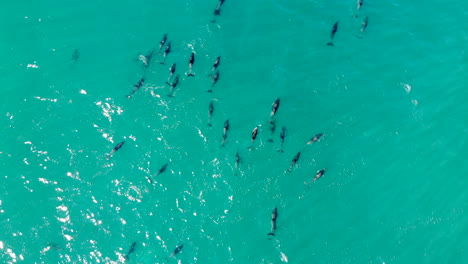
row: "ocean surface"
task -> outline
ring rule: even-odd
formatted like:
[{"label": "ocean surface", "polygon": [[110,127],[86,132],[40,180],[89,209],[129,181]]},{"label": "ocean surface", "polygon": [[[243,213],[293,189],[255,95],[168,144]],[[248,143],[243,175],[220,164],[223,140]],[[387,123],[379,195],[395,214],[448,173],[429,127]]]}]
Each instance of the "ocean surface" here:
[{"label": "ocean surface", "polygon": [[[32,1],[4,1],[0,13],[0,263],[364,263],[468,263],[468,161],[468,1],[429,1],[365,0],[359,11],[355,0],[226,0],[213,23],[217,0],[145,0],[123,1],[96,0]],[[159,46],[165,32],[172,47],[163,66]],[[176,74],[180,81],[170,98],[169,67],[177,62]],[[269,122],[273,103],[278,97],[280,101],[274,133]],[[212,86],[212,67],[216,58],[221,55],[219,81]],[[272,210],[278,208],[276,235],[270,237]],[[189,55],[195,52],[194,77],[187,76]],[[339,21],[332,47],[325,44],[330,41],[332,26]],[[224,121],[230,124],[224,148],[222,145]],[[131,97],[127,97],[142,77],[146,81]],[[324,133],[318,142],[306,144],[314,135]],[[312,181],[318,171],[327,168],[322,178]],[[114,147],[124,140],[124,146],[108,157]],[[287,131],[282,148],[280,134],[283,126]],[[251,133],[258,126],[258,137],[252,144]],[[143,62],[152,49],[153,55],[146,68]],[[366,16],[369,26],[361,33],[361,25]],[[290,167],[293,158],[300,151],[299,162]],[[211,100],[214,108],[211,121],[208,108]],[[155,175],[166,162],[167,171]],[[183,250],[170,257],[178,245]],[[236,151],[242,161],[236,164]]]}]

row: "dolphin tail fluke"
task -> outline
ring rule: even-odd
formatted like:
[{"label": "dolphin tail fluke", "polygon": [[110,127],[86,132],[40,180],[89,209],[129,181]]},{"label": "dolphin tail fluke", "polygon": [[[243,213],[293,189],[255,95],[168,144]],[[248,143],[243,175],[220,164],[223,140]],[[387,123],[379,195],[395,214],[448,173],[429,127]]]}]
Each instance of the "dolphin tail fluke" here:
[{"label": "dolphin tail fluke", "polygon": [[171,85],[171,83],[169,83],[169,81],[164,82],[169,85]]},{"label": "dolphin tail fluke", "polygon": [[268,139],[267,142],[273,143],[275,141],[272,139]]},{"label": "dolphin tail fluke", "polygon": [[276,235],[272,232],[267,234],[269,235],[267,236],[274,236]]},{"label": "dolphin tail fluke", "polygon": [[212,127],[212,124],[210,123],[208,123],[207,126]]},{"label": "dolphin tail fluke", "polygon": [[191,77],[192,75],[192,77],[196,75],[194,73],[190,73],[189,72],[188,77]]},{"label": "dolphin tail fluke", "polygon": [[329,46],[333,46],[335,45],[331,42],[328,42],[327,45]]},{"label": "dolphin tail fluke", "polygon": [[171,98],[175,97],[174,96],[172,93],[167,95],[167,96]]},{"label": "dolphin tail fluke", "polygon": [[210,93],[213,93],[212,89],[211,89],[206,92]]}]

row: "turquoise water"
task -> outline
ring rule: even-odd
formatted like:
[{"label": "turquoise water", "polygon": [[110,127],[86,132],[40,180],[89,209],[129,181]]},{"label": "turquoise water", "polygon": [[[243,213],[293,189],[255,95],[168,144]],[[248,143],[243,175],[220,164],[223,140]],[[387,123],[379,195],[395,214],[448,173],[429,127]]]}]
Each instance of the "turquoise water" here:
[{"label": "turquoise water", "polygon": [[[355,17],[356,1],[226,0],[216,23],[210,23],[217,2],[193,0],[157,1],[41,1],[5,2],[0,12],[0,82],[1,86],[0,203],[0,263],[121,263],[135,240],[137,244],[127,263],[163,263],[178,245],[184,244],[184,249],[167,263],[467,263],[468,189],[467,87],[468,1],[366,1]],[[138,56],[158,47],[164,32],[173,45],[165,66],[158,63],[162,56],[155,54],[146,72]],[[173,98],[168,97],[168,69],[174,61],[181,76]],[[272,104],[276,98],[281,98],[273,144],[268,122]],[[221,56],[220,78],[210,95],[211,80],[207,77],[217,56]],[[277,234],[269,241],[271,211],[278,206]],[[195,51],[194,77],[186,77],[190,52]],[[337,20],[340,24],[332,47],[325,45],[329,40],[331,27]],[[226,145],[220,148],[225,119],[231,120]],[[144,75],[146,83],[129,99],[125,97]],[[283,153],[279,153],[281,126],[288,128]],[[105,158],[115,145],[125,139],[126,143],[109,161]],[[214,99],[213,127],[208,127],[208,104]],[[261,124],[254,148],[250,150],[252,128]],[[153,178],[154,185],[146,180],[168,162],[167,171]],[[291,172],[286,172],[296,152],[303,153]],[[319,143],[304,144],[317,133],[325,133]],[[312,184],[311,180],[318,170],[328,168],[324,176]],[[369,25],[362,34],[359,29],[365,16],[369,16]],[[238,169],[235,163],[235,152],[243,159]],[[79,59],[72,60],[74,50],[79,49]]]}]

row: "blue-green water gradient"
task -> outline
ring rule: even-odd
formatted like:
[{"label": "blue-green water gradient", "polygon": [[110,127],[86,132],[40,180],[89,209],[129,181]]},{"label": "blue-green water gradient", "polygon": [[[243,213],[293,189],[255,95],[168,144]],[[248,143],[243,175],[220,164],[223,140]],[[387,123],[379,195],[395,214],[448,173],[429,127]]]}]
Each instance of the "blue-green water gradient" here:
[{"label": "blue-green water gradient", "polygon": [[[356,12],[356,1],[280,0],[226,0],[219,17],[211,24],[217,2],[197,0],[143,1],[6,1],[0,11],[0,180],[0,263],[123,263],[133,241],[138,242],[126,263],[466,263],[468,259],[468,212],[468,162],[467,75],[468,1],[368,1]],[[180,81],[172,98],[166,83],[171,63],[176,63]],[[160,64],[159,42],[165,32],[173,47],[164,65]],[[269,121],[272,104],[277,97],[281,100],[275,132],[271,134]],[[221,56],[219,80],[209,94],[211,68],[217,56]],[[278,212],[276,235],[269,240],[271,212],[276,205]],[[190,52],[195,52],[194,77],[186,77]],[[226,119],[231,122],[225,147],[220,147]],[[334,22],[340,22],[332,47],[327,45]],[[277,151],[281,146],[279,134],[284,125],[287,129],[283,153]],[[138,56],[148,54],[155,50],[147,70]],[[126,97],[142,77],[146,83],[130,98]],[[121,141],[127,143],[108,160],[105,156]],[[302,156],[290,172],[286,172],[295,154],[300,151]],[[213,100],[212,127],[208,126],[208,104]],[[251,149],[251,131],[258,125],[259,134]],[[305,145],[317,133],[325,134],[319,142]],[[182,243],[185,247],[178,255],[165,260]],[[311,182],[317,171],[327,168],[321,179]],[[363,33],[361,23],[367,15],[370,23]],[[167,171],[152,177],[167,162]],[[239,153],[242,162],[236,167],[235,152]],[[71,59],[76,48],[79,58]]]}]

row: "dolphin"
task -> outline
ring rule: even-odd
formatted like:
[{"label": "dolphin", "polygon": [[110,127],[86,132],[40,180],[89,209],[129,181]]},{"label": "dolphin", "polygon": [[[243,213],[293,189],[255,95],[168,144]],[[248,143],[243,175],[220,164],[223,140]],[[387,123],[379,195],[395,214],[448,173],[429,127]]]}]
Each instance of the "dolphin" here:
[{"label": "dolphin", "polygon": [[215,71],[218,67],[220,62],[220,58],[222,57],[218,56],[215,61],[212,68],[212,71]]},{"label": "dolphin", "polygon": [[272,110],[270,116],[270,122],[272,122],[272,120],[274,117],[280,105],[280,100],[278,97],[273,104],[272,106]]},{"label": "dolphin", "polygon": [[267,234],[269,235],[267,236],[275,236],[276,226],[277,217],[278,215],[277,211],[277,207],[275,207],[272,212],[271,221],[271,232]]},{"label": "dolphin", "polygon": [[224,124],[223,133],[222,143],[222,147],[224,147],[227,137],[227,133],[230,127],[230,125],[229,120],[226,120]]},{"label": "dolphin", "polygon": [[145,79],[143,78],[142,77],[136,85],[134,85],[134,89],[131,91],[129,95],[127,95],[127,98],[130,98],[144,83]]},{"label": "dolphin", "polygon": [[167,40],[167,34],[168,33],[164,34],[162,40],[160,42],[160,50],[159,48],[160,52],[162,48],[165,44]]},{"label": "dolphin", "polygon": [[169,68],[170,74],[168,79],[168,83],[169,82],[176,70],[176,63],[175,63]]},{"label": "dolphin", "polygon": [[[214,11],[214,15],[216,16],[220,15],[220,13],[221,9],[219,5],[218,5]],[[214,19],[212,22],[216,22]]]},{"label": "dolphin", "polygon": [[333,39],[338,29],[338,22],[334,22],[336,23],[334,24],[331,32],[331,41],[327,43],[327,45],[332,46],[334,46],[333,41]]},{"label": "dolphin", "polygon": [[326,169],[327,168],[323,169],[317,172],[317,173],[313,179],[312,181],[316,181],[317,180],[323,176],[326,170]]},{"label": "dolphin", "polygon": [[258,130],[259,126],[256,126],[253,130],[251,136],[251,140],[252,146],[249,147],[249,149],[253,149],[254,148],[253,146],[254,142],[257,137],[258,133]]},{"label": "dolphin", "polygon": [[319,140],[323,135],[323,133],[320,133],[316,135],[307,142],[307,144],[311,144],[315,142],[319,141]]},{"label": "dolphin", "polygon": [[194,73],[192,72],[194,61],[195,63],[195,54],[193,51],[191,55],[190,54],[189,63],[189,71],[188,76],[194,76]]},{"label": "dolphin", "polygon": [[106,158],[109,160],[113,154],[117,151],[124,145],[125,141],[121,141],[123,142],[118,143],[111,151],[107,156]]},{"label": "dolphin", "polygon": [[253,129],[252,134],[251,138],[253,144],[253,142],[254,142],[257,136],[258,132],[258,126],[257,126]]},{"label": "dolphin", "polygon": [[131,246],[129,250],[125,256],[123,257],[127,260],[129,260],[129,258],[130,254],[134,252],[135,250],[135,249],[137,242],[133,242],[131,245]]},{"label": "dolphin", "polygon": [[165,61],[167,56],[171,51],[171,42],[168,42],[168,43],[165,49],[163,56],[163,61],[159,63],[161,64],[165,64]]},{"label": "dolphin", "polygon": [[298,152],[294,157],[291,163],[290,167],[287,171],[291,172],[293,167],[298,161],[301,155],[301,152]]},{"label": "dolphin", "polygon": [[[219,16],[221,11],[221,6],[223,5],[224,1],[225,0],[220,0],[218,3],[218,4],[215,10],[214,11],[214,16]],[[216,22],[214,18],[212,22],[214,22],[212,23]]]},{"label": "dolphin", "polygon": [[357,10],[361,10],[359,9],[361,8],[363,4],[363,0],[358,0],[357,3]]},{"label": "dolphin", "polygon": [[164,173],[166,170],[168,166],[168,163],[165,163],[154,176],[155,177],[159,175],[160,174]]},{"label": "dolphin", "polygon": [[171,258],[175,256],[180,253],[183,248],[184,245],[182,244],[180,245],[178,245],[174,250],[172,253],[166,260],[169,258]]}]

